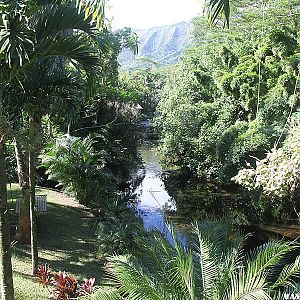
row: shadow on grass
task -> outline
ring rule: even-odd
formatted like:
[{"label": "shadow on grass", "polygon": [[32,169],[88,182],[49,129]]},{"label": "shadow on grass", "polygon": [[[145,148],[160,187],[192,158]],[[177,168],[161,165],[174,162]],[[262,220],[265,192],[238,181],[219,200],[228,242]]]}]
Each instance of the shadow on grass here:
[{"label": "shadow on grass", "polygon": [[[90,220],[83,218],[83,211],[79,209],[67,207],[62,205],[50,203],[48,207],[48,213],[45,215],[40,217],[38,221],[40,252],[50,259],[44,259],[43,262],[50,264],[53,270],[63,270],[74,274],[81,277],[95,277],[100,278],[102,274],[100,266],[96,261],[95,256],[96,247],[92,232],[89,223]],[[51,255],[54,251],[55,255]]]},{"label": "shadow on grass", "polygon": [[18,271],[14,271],[15,274],[18,275],[23,278],[26,279],[34,280],[34,277],[33,276],[26,273],[25,273]]},{"label": "shadow on grass", "polygon": [[[55,272],[64,271],[82,279],[90,277],[95,277],[98,285],[100,283],[102,275],[101,267],[95,256],[96,246],[92,231],[90,225],[90,220],[84,217],[83,210],[54,203],[48,203],[48,213],[39,217],[37,223],[40,264],[49,264],[51,269]],[[15,256],[22,260],[30,260],[30,247],[16,244],[14,251]]]},{"label": "shadow on grass", "polygon": [[13,250],[15,257],[16,257],[22,260],[31,260],[31,252],[30,247],[31,246],[27,245],[16,244],[13,249],[15,250]]}]

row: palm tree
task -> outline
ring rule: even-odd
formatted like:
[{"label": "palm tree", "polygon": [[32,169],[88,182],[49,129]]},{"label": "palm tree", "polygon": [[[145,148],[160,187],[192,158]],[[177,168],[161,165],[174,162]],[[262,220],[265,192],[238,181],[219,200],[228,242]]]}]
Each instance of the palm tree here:
[{"label": "palm tree", "polygon": [[[7,138],[11,135],[10,125],[2,110],[1,101],[0,102],[0,179],[1,177],[0,184],[0,264],[1,268],[0,277],[0,294],[1,299],[6,300],[14,300],[14,292],[12,275],[12,271],[10,241],[10,233],[9,210],[7,204],[7,184],[5,168],[5,142]],[[0,101],[2,97],[1,89],[0,92]]]},{"label": "palm tree", "polygon": [[294,263],[288,263],[289,253],[300,247],[294,243],[279,241],[271,241],[246,253],[243,250],[244,237],[234,232],[231,225],[226,221],[225,225],[216,222],[201,223],[193,226],[192,245],[190,249],[184,248],[174,236],[174,245],[170,246],[167,241],[157,235],[145,249],[145,253],[141,255],[142,259],[135,258],[128,256],[118,256],[110,258],[109,263],[113,271],[108,275],[115,285],[115,289],[108,292],[99,292],[96,299],[136,299],[159,300],[219,300],[282,299],[280,292],[288,286],[293,287],[297,286],[293,280],[300,272],[300,255]]},{"label": "palm tree", "polygon": [[208,15],[209,23],[211,24],[215,24],[219,16],[222,15],[224,16],[224,27],[230,28],[229,27],[230,7],[230,0],[206,0],[207,11]]},{"label": "palm tree", "polygon": [[[32,66],[49,57],[64,58],[64,63],[71,63],[77,68],[82,69],[86,78],[91,92],[95,75],[99,64],[97,44],[94,40],[94,35],[97,31],[95,23],[99,29],[103,24],[103,10],[105,1],[77,1],[77,7],[73,1],[36,1],[7,1],[0,5],[1,13],[0,30],[1,66],[5,66],[7,72],[6,76],[11,82],[12,78],[17,78],[19,82],[24,83]],[[29,117],[29,177],[31,205],[30,206],[31,232],[32,266],[33,272],[36,268],[38,263],[34,212],[35,192],[35,176],[36,162],[41,135],[40,128],[42,114],[39,105],[40,98],[36,98],[37,102],[27,105]]]},{"label": "palm tree", "polygon": [[62,185],[65,190],[74,195],[75,198],[80,204],[88,206],[97,191],[96,185],[105,177],[111,178],[104,169],[104,161],[100,154],[94,152],[93,146],[94,142],[92,138],[88,137],[84,139],[67,135],[66,135],[56,140],[55,145],[50,145],[46,152],[41,156],[43,165],[47,168],[47,174],[49,174],[49,178],[58,181]]}]

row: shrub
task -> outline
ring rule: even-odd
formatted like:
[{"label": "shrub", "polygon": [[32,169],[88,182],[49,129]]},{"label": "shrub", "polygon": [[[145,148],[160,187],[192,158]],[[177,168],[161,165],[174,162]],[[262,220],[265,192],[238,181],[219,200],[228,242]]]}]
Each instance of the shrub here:
[{"label": "shrub", "polygon": [[163,299],[200,300],[241,299],[282,300],[282,293],[288,291],[296,293],[299,286],[297,281],[300,271],[300,255],[295,260],[291,257],[291,253],[300,248],[296,243],[280,241],[270,241],[245,253],[243,249],[244,237],[234,230],[232,224],[226,221],[220,222],[209,221],[201,224],[196,224],[192,227],[191,244],[189,248],[183,247],[173,231],[173,247],[169,244],[167,240],[158,235],[154,235],[147,245],[142,257],[124,256],[115,256],[110,258],[110,265],[112,269],[110,276],[115,282],[116,289],[110,293],[99,290],[96,299],[145,299],[150,300]]},{"label": "shrub", "polygon": [[58,271],[60,273],[51,273],[49,267],[46,265],[39,266],[34,275],[38,282],[42,284],[48,288],[49,294],[49,299],[58,300],[69,300],[78,299],[79,297],[88,295],[94,293],[94,286],[95,278],[84,279],[83,283],[79,284],[77,278],[68,276],[65,272]]},{"label": "shrub", "polygon": [[266,158],[256,161],[256,168],[246,168],[239,171],[238,175],[231,179],[238,183],[250,190],[255,189],[262,189],[263,193],[268,196],[279,197],[283,197],[294,194],[299,185],[300,181],[299,171],[300,167],[300,142],[299,138],[300,126],[300,121],[296,119],[290,128],[288,137],[285,143],[285,147],[276,149],[275,148],[268,152]]},{"label": "shrub", "polygon": [[120,204],[117,200],[102,217],[96,225],[96,232],[98,244],[98,256],[104,257],[115,254],[123,254],[134,253],[138,251],[139,245],[139,240],[142,236],[146,234],[141,220],[140,220],[134,216],[134,212],[124,204]]},{"label": "shrub", "polygon": [[51,145],[45,150],[43,155],[41,156],[43,164],[48,170],[49,178],[58,181],[61,186],[78,200],[80,204],[89,205],[91,201],[104,196],[105,194],[105,187],[113,185],[113,177],[110,171],[106,167],[105,153],[101,152],[96,154],[93,148],[93,140],[89,137],[83,139],[69,135],[65,135],[56,141],[56,145]]}]

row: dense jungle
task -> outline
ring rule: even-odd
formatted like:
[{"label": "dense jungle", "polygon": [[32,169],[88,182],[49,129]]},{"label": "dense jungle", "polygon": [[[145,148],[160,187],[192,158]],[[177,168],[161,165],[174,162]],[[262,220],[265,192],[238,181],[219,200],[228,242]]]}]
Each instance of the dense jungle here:
[{"label": "dense jungle", "polygon": [[207,300],[300,299],[300,200],[300,0],[205,0],[194,18],[188,21],[142,31],[128,27],[114,29],[108,15],[110,0],[2,0],[0,4],[0,292],[1,300],[78,299],[123,300]]}]

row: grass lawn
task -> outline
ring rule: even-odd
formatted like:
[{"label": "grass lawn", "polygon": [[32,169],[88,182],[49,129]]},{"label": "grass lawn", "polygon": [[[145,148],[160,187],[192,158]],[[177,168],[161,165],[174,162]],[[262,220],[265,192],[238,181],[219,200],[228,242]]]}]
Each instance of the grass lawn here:
[{"label": "grass lawn", "polygon": [[[95,256],[96,244],[91,228],[92,222],[89,211],[70,198],[58,192],[42,189],[38,189],[36,194],[47,194],[48,208],[48,212],[39,218],[37,226],[38,230],[39,254],[40,264],[48,263],[53,271],[63,271],[80,279],[91,277],[95,277],[97,286],[101,283],[102,272],[99,264]],[[14,275],[15,299],[20,300],[38,300],[47,299],[48,292],[40,284],[36,283],[30,275],[31,269],[31,261],[30,246],[17,244],[13,245],[13,256],[12,260]],[[13,199],[20,194],[18,185],[13,184],[9,192],[9,198]]]}]

